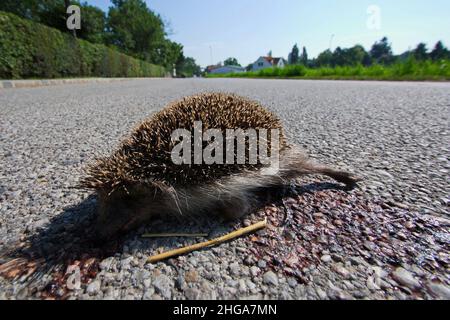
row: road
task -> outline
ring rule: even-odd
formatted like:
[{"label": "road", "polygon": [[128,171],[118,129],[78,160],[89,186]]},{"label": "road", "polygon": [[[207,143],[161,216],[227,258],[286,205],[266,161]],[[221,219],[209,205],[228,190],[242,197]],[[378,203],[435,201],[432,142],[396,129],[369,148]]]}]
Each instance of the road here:
[{"label": "road", "polygon": [[[3,256],[0,260],[0,299],[21,298],[128,299],[214,299],[239,298],[277,299],[450,298],[448,266],[450,247],[449,225],[450,83],[419,83],[220,79],[144,79],[109,83],[64,85],[36,88],[0,89],[0,245]],[[357,189],[349,192],[317,185],[320,178],[306,178],[301,181],[311,189],[286,199],[284,206],[279,200],[252,214],[244,224],[268,215],[273,225],[269,230],[216,247],[153,265],[145,263],[147,255],[197,241],[193,239],[142,240],[139,235],[146,231],[208,232],[212,236],[228,232],[240,224],[205,220],[188,220],[180,222],[157,221],[103,248],[84,242],[95,212],[96,199],[86,191],[75,188],[84,164],[98,155],[108,154],[139,121],[162,108],[167,103],[184,96],[205,91],[234,92],[259,101],[282,118],[289,140],[302,146],[313,159],[353,171],[364,178]],[[66,273],[68,266],[79,268],[82,276],[80,288],[66,285],[72,273]],[[294,216],[294,223],[287,230],[279,223],[286,206]]]}]

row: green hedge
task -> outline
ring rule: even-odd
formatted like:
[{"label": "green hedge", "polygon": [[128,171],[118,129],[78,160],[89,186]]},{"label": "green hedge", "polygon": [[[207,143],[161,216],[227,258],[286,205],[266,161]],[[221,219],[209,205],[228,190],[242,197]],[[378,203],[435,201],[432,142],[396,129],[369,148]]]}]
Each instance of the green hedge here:
[{"label": "green hedge", "polygon": [[52,28],[20,18],[12,14],[0,11],[0,79],[38,78],[85,77],[163,77],[166,73],[163,67],[151,64],[128,56],[103,45],[94,44],[80,39],[76,39],[68,33],[64,33]]}]

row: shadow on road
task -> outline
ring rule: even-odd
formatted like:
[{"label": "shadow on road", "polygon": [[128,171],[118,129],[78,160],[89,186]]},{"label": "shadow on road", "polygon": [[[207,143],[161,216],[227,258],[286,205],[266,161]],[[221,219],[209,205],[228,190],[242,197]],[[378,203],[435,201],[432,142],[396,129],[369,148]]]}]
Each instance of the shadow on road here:
[{"label": "shadow on road", "polygon": [[[55,280],[44,289],[48,297],[62,298],[67,294],[67,290],[61,290],[65,285],[67,277],[66,271],[68,266],[75,265],[80,268],[82,282],[87,283],[99,272],[99,262],[105,258],[120,253],[124,241],[130,237],[137,235],[135,231],[126,236],[101,244],[95,241],[94,226],[97,201],[95,196],[91,195],[79,204],[67,208],[59,215],[51,219],[49,224],[18,244],[10,244],[0,252],[0,275],[6,278],[30,283],[46,274],[52,274]],[[272,190],[267,194],[269,203],[281,204],[281,198],[295,194],[310,193],[330,189],[344,189],[341,185],[332,183],[313,183],[302,186],[295,186],[280,192]],[[207,231],[211,236],[219,233],[231,231],[237,222],[224,223],[216,218],[206,217],[189,222],[194,225],[197,230]],[[185,231],[186,224],[176,219],[161,218],[150,223],[147,228],[156,232],[170,231],[175,232]],[[139,242],[149,250],[168,244],[168,239],[154,239]]]}]

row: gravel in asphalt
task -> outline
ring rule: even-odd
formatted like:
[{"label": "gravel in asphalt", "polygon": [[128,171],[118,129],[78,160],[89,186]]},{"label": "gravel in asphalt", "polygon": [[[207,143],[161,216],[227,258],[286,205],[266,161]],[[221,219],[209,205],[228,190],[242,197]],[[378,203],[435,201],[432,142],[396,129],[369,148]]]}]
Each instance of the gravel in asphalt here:
[{"label": "gravel in asphalt", "polygon": [[[350,299],[450,299],[449,259],[450,245],[449,193],[450,146],[449,141],[450,83],[419,83],[220,79],[143,79],[118,82],[0,90],[0,299]],[[94,157],[110,153],[124,136],[141,120],[159,110],[167,103],[187,95],[207,91],[233,92],[259,101],[282,118],[290,140],[301,146],[315,160],[354,172],[365,179],[356,190],[346,191],[329,179],[313,176],[300,179],[297,188],[283,199],[276,199],[244,220],[226,223],[205,218],[187,221],[157,220],[101,248],[89,240],[97,199],[88,192],[76,188],[83,166]],[[155,264],[145,264],[148,255],[199,241],[197,239],[141,239],[143,232],[207,232],[211,238],[259,220],[268,217],[271,227],[231,242]]]}]

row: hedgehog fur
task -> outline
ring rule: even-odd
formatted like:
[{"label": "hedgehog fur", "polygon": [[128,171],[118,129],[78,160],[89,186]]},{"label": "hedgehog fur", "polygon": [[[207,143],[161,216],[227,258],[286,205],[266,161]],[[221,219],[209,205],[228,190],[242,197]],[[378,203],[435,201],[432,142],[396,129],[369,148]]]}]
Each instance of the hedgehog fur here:
[{"label": "hedgehog fur", "polygon": [[[99,200],[99,211],[96,230],[99,238],[108,238],[120,232],[124,232],[144,224],[157,215],[167,215],[188,216],[200,214],[217,214],[227,218],[238,218],[261,205],[265,199],[261,195],[263,190],[274,190],[288,185],[299,176],[307,174],[325,174],[351,187],[358,179],[346,172],[335,170],[310,162],[299,148],[288,143],[284,135],[281,121],[257,102],[232,94],[218,93],[205,93],[184,98],[171,104],[139,124],[112,155],[98,159],[86,168],[86,174],[81,183],[81,187],[96,190]],[[279,171],[273,174],[260,174],[265,166],[261,164],[215,164],[189,164],[175,165],[171,159],[171,152],[174,146],[171,135],[175,129],[185,129],[192,132],[195,121],[201,121],[204,129],[219,129],[225,134],[225,129],[279,129]]]}]

